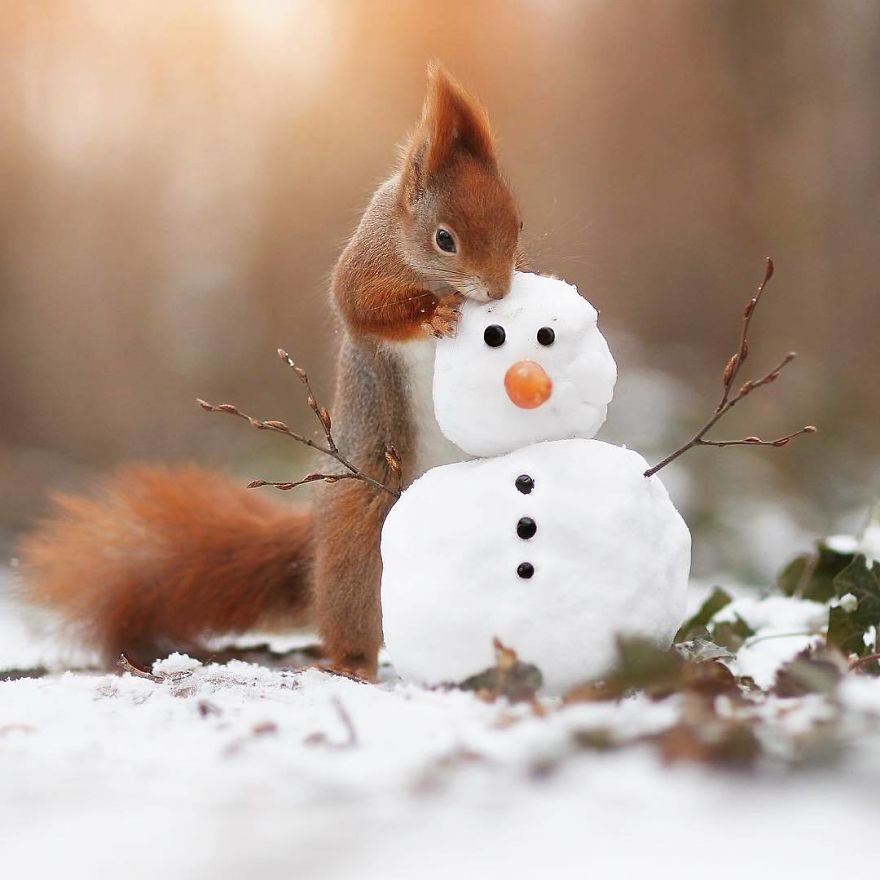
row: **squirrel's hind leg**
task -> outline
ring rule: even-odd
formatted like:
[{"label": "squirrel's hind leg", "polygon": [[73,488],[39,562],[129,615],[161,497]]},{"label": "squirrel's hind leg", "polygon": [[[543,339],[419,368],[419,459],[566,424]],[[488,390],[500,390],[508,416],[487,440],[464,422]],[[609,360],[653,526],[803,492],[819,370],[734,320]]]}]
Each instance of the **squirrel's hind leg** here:
[{"label": "squirrel's hind leg", "polygon": [[315,599],[314,612],[326,655],[332,668],[367,679],[374,679],[377,671],[377,656],[382,640],[380,593],[381,570],[380,543],[382,525],[394,499],[361,482],[349,481],[325,487],[316,515]]}]

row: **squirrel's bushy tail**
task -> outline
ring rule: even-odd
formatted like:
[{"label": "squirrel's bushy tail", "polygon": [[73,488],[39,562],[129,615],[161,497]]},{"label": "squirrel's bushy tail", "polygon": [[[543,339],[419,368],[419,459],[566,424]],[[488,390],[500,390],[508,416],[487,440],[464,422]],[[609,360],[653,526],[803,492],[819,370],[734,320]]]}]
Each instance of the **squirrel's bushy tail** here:
[{"label": "squirrel's bushy tail", "polygon": [[245,631],[263,625],[298,625],[308,622],[311,603],[312,521],[309,509],[286,507],[237,484],[226,476],[198,468],[133,465],[121,469],[100,486],[94,497],[57,495],[49,517],[20,543],[19,553],[24,595],[28,600],[56,609],[86,645],[99,651],[109,665],[123,652],[146,664],[172,650],[196,650],[205,636]]}]

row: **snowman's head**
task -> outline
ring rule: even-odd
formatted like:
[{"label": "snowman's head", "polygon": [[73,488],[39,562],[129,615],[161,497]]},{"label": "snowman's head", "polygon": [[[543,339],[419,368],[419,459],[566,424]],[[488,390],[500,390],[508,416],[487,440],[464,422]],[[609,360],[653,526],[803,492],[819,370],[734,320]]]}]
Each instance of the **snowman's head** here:
[{"label": "snowman's head", "polygon": [[490,304],[464,302],[456,337],[438,341],[435,364],[434,387],[435,416],[444,436],[472,455],[498,455],[537,441],[593,437],[604,422],[616,379],[616,366],[597,324],[597,312],[572,286],[558,279],[517,272],[507,298]]}]

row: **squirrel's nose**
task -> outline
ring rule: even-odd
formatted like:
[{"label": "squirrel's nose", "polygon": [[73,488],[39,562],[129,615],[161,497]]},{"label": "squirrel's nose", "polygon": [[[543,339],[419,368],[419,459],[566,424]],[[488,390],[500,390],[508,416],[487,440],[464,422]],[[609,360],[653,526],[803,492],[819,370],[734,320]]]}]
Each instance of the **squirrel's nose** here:
[{"label": "squirrel's nose", "polygon": [[537,408],[548,400],[552,393],[553,382],[541,365],[536,362],[527,360],[514,363],[507,371],[504,378],[504,384],[507,395],[514,404],[520,408],[529,409]]},{"label": "squirrel's nose", "polygon": [[484,282],[487,296],[492,300],[500,300],[509,292],[512,282],[513,277],[512,273],[507,273],[509,274],[497,276],[491,280],[487,279]]}]

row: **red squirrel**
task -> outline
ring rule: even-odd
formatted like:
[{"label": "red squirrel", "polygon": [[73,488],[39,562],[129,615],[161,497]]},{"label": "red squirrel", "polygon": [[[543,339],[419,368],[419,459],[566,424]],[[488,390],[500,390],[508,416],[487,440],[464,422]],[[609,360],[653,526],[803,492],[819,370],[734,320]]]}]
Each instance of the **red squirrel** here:
[{"label": "red squirrel", "polygon": [[[381,633],[379,538],[393,497],[355,480],[323,486],[313,508],[284,506],[237,485],[225,477],[193,467],[174,468],[128,465],[107,480],[93,497],[59,496],[49,517],[21,543],[19,556],[24,594],[33,601],[54,607],[109,664],[122,653],[146,663],[172,650],[198,650],[204,637],[262,627],[277,629],[308,624],[317,626],[329,666],[366,677],[375,675]],[[519,243],[522,222],[513,194],[499,167],[495,141],[484,109],[437,63],[428,71],[428,92],[420,122],[404,149],[395,173],[379,186],[332,273],[331,300],[342,327],[333,415],[335,441],[353,463],[376,480],[391,482],[385,447],[392,442],[401,454],[404,487],[431,467],[464,457],[440,433],[433,416],[431,392],[434,339],[455,333],[459,304],[465,296],[482,302],[505,296],[515,268],[525,267]]]}]

